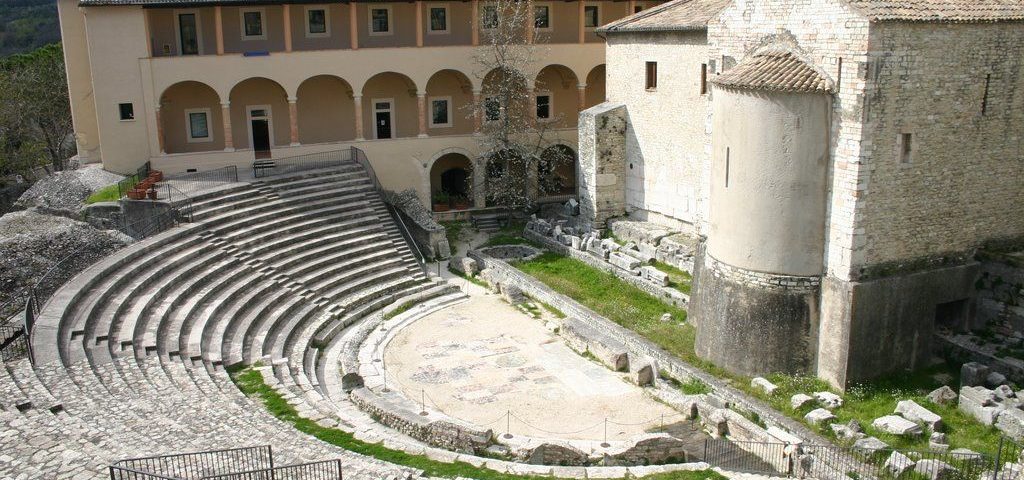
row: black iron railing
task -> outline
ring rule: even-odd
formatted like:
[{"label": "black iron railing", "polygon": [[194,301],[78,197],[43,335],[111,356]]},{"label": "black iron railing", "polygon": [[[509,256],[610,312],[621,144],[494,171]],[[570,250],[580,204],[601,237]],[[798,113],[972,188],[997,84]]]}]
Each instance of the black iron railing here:
[{"label": "black iron railing", "polygon": [[345,163],[353,160],[355,153],[358,149],[354,147],[345,149],[313,153],[283,158],[257,160],[253,162],[253,174],[255,178],[260,178],[265,176],[286,174],[306,170],[330,168],[341,166]]},{"label": "black iron railing", "polygon": [[26,332],[26,328],[20,325],[16,326],[12,325],[4,325],[0,327],[0,361],[6,362],[22,358],[30,357],[30,346]]},{"label": "black iron railing", "polygon": [[192,195],[199,191],[207,189],[217,184],[238,182],[238,171],[236,166],[227,166],[221,168],[196,172],[171,175],[165,177],[165,182],[172,185],[185,195]]},{"label": "black iron railing", "polygon": [[284,466],[267,469],[261,469],[203,477],[202,480],[342,480],[342,467],[340,459]]},{"label": "black iron railing", "polygon": [[118,185],[119,198],[123,198],[127,193],[130,190],[137,184],[147,177],[151,170],[151,163],[148,161],[138,168],[134,174],[130,174],[116,184]]},{"label": "black iron railing", "polygon": [[[132,479],[201,479],[234,472],[242,472],[274,468],[272,448],[268,445],[260,446],[156,456],[122,460],[110,466],[111,480]],[[138,474],[151,475],[138,477],[130,476]]]},{"label": "black iron railing", "polygon": [[776,476],[781,475],[785,476],[792,474],[792,463],[786,449],[792,450],[792,446],[782,443],[746,442],[721,439],[706,439],[704,447],[704,461],[710,465],[731,471],[772,475]]}]

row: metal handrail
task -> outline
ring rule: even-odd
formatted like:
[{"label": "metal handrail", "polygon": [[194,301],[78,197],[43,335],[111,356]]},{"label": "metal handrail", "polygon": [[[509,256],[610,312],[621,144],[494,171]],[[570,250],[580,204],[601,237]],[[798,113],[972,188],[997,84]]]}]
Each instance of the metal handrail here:
[{"label": "metal handrail", "polygon": [[425,273],[429,275],[426,264],[426,259],[419,247],[401,216],[396,207],[385,202],[385,204],[391,214],[392,218],[400,225],[404,238],[406,238],[407,242],[413,246],[420,267]]},{"label": "metal handrail", "polygon": [[237,166],[232,165],[215,169],[196,172],[189,172],[165,176],[164,182],[174,182],[179,185],[178,189],[181,191],[187,191],[191,193],[202,190],[205,182],[238,182],[238,171]]},{"label": "metal handrail", "polygon": [[254,469],[274,469],[272,446],[268,445],[153,456],[127,459],[116,462],[112,467],[124,468],[155,475],[183,475],[187,478],[204,478],[208,476]]},{"label": "metal handrail", "polygon": [[132,468],[112,465],[107,467],[111,480],[188,480],[183,478],[168,476],[147,472]]},{"label": "metal handrail", "polygon": [[277,478],[297,478],[291,475],[280,475],[289,473],[293,474],[300,473],[303,480],[342,480],[342,465],[340,459],[328,460],[260,469],[255,469],[200,477],[200,480],[259,480]]}]

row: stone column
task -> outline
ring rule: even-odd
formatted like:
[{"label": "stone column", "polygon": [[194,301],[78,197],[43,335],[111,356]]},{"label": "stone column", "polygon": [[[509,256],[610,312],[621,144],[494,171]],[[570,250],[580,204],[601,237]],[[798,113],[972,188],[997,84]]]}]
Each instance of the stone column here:
[{"label": "stone column", "polygon": [[215,33],[216,41],[217,55],[222,55],[225,53],[223,29],[222,6],[215,6],[214,12],[215,20]]},{"label": "stone column", "polygon": [[358,42],[359,34],[357,17],[358,11],[357,2],[349,2],[349,24],[351,49],[356,50],[359,48]]},{"label": "stone column", "polygon": [[535,10],[529,7],[526,13],[525,38],[526,43],[530,44],[534,43],[534,39],[536,27],[536,23]]},{"label": "stone column", "polygon": [[161,113],[161,108],[155,108],[156,125],[158,144],[161,156],[166,154],[165,143],[165,139],[163,121]]},{"label": "stone column", "polygon": [[628,7],[627,16],[631,15],[634,13],[636,4],[635,0],[629,0],[628,3]]},{"label": "stone column", "polygon": [[423,47],[424,30],[423,25],[424,22],[423,17],[423,2],[420,0],[415,1],[416,17],[416,47]]},{"label": "stone column", "polygon": [[150,10],[148,9],[143,10],[144,18],[145,36],[147,43],[147,48],[148,58],[153,58],[154,54],[154,50],[153,39],[150,26],[151,22],[150,16],[149,14]]},{"label": "stone column", "polygon": [[353,95],[355,115],[355,141],[365,141],[363,123],[362,95]]},{"label": "stone column", "polygon": [[233,142],[233,133],[231,119],[230,102],[221,103],[222,111],[222,120],[225,151],[231,152],[235,150]]},{"label": "stone column", "polygon": [[578,111],[582,111],[586,109],[586,90],[587,84],[583,83],[577,85],[578,91]]},{"label": "stone column", "polygon": [[482,135],[482,123],[483,111],[482,92],[479,90],[473,90],[473,94],[474,110],[473,114],[474,126],[474,135]]},{"label": "stone column", "polygon": [[472,38],[471,42],[472,46],[479,46],[480,11],[479,13],[479,0],[472,0],[472,13],[471,24]]},{"label": "stone column", "polygon": [[292,52],[292,30],[290,4],[285,3],[283,6],[283,30],[285,50],[287,52]]},{"label": "stone column", "polygon": [[290,121],[290,138],[291,146],[296,146],[300,145],[299,138],[298,118],[297,99],[295,98],[288,98],[289,105]]},{"label": "stone column", "polygon": [[537,124],[537,100],[535,87],[534,83],[531,81],[526,84],[526,90],[529,95],[528,107],[530,111],[526,112],[527,115],[527,125],[534,129]]},{"label": "stone column", "polygon": [[578,1],[578,40],[580,44],[585,43],[585,5],[586,5],[584,1]]},{"label": "stone column", "polygon": [[418,138],[427,138],[427,111],[426,92],[417,92],[418,113],[419,127],[419,131]]}]

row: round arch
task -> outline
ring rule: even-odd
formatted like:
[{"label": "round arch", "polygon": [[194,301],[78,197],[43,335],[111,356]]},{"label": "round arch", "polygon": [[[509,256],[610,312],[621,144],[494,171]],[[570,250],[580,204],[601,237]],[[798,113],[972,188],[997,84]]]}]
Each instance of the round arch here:
[{"label": "round arch", "polygon": [[195,81],[182,81],[169,86],[160,95],[160,117],[164,138],[164,152],[169,153],[183,153],[221,150],[225,148],[223,113],[220,95],[209,85]]},{"label": "round arch", "polygon": [[378,73],[366,80],[361,89],[364,124],[370,127],[364,134],[369,139],[381,139],[405,137],[415,137],[419,132],[419,111],[417,103],[417,86],[411,78],[401,73],[389,71]]},{"label": "round arch", "polygon": [[472,116],[473,94],[473,85],[469,77],[460,71],[451,69],[444,69],[434,73],[426,83],[427,107],[427,123],[428,131],[431,136],[438,135],[465,134],[473,133],[474,123]]},{"label": "round arch", "polygon": [[257,150],[257,157],[262,153],[269,154],[269,149],[278,146],[290,145],[290,109],[286,90],[277,82],[264,77],[252,77],[241,81],[233,86],[229,93],[232,129],[235,147]]},{"label": "round arch", "polygon": [[474,194],[474,170],[472,161],[470,156],[458,151],[452,150],[441,154],[432,162],[430,170],[430,188],[432,203],[435,207],[442,206],[441,210],[446,206],[458,209],[466,209],[473,202]]},{"label": "round arch", "polygon": [[586,95],[584,108],[588,108],[606,101],[606,67],[604,63],[593,68],[588,74],[586,80]]},{"label": "round arch", "polygon": [[579,80],[574,72],[564,65],[553,64],[544,67],[538,73],[535,83],[535,89],[537,97],[537,110],[538,120],[543,121],[546,115],[548,121],[552,121],[554,126],[562,128],[573,127],[577,125],[578,112],[581,108],[578,90]]},{"label": "round arch", "polygon": [[344,79],[333,75],[317,75],[304,80],[297,89],[297,101],[299,140],[302,144],[324,143],[351,140],[355,138],[355,112],[352,86]]},{"label": "round arch", "polygon": [[[485,119],[493,119],[503,111],[516,115],[524,115],[529,113],[529,103],[525,94],[533,81],[517,71],[494,68],[483,77],[481,84],[481,91],[484,98],[483,107]],[[509,98],[504,102],[499,98],[506,94]],[[511,103],[506,106],[502,103]]]}]

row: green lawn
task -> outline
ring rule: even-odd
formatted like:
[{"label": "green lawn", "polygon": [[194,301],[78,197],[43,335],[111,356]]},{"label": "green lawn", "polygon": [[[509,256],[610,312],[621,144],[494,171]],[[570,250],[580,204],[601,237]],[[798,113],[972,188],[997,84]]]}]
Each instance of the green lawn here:
[{"label": "green lawn", "polygon": [[117,183],[112,185],[109,185],[98,190],[91,194],[85,201],[86,204],[90,204],[108,201],[116,201],[120,199]]},{"label": "green lawn", "polygon": [[[729,373],[694,354],[695,329],[688,324],[662,323],[659,316],[668,311],[679,319],[686,319],[686,311],[668,305],[610,274],[568,257],[547,253],[535,260],[513,265],[538,279],[554,290],[575,300],[613,321],[641,335],[677,357],[720,378],[730,380],[733,386],[765,401],[781,413],[800,421],[813,406],[794,411],[790,408],[790,397],[796,393],[812,394],[817,391],[835,391],[825,382],[817,378],[774,375],[767,377],[780,388],[771,398],[750,387],[750,378]],[[855,418],[859,420],[867,433],[876,436],[896,448],[925,450],[929,447],[927,434],[916,440],[896,437],[875,431],[869,423],[876,418],[893,413],[898,401],[911,398],[944,418],[946,431],[952,448],[968,448],[979,452],[994,453],[997,449],[1000,434],[995,428],[981,425],[957,410],[955,405],[946,407],[931,404],[924,399],[930,391],[941,386],[931,375],[942,372],[954,375],[951,386],[959,385],[953,368],[944,364],[924,371],[880,379],[869,384],[852,388],[844,394],[844,406],[834,410],[841,424]],[[699,393],[705,390],[699,385],[684,384],[677,386],[686,393]],[[834,434],[827,425],[819,429],[824,436],[835,439]]]},{"label": "green lawn", "polygon": [[[247,396],[261,402],[269,412],[279,419],[294,426],[298,430],[341,448],[392,463],[422,470],[429,477],[453,478],[459,477],[483,480],[550,480],[554,477],[542,476],[519,476],[476,467],[466,462],[445,463],[429,459],[425,456],[415,455],[387,448],[380,444],[368,443],[357,439],[351,434],[338,429],[323,427],[311,420],[300,416],[295,408],[272,388],[264,383],[261,374],[253,368],[232,371],[232,378],[240,390]],[[649,480],[725,480],[723,476],[713,471],[698,471],[676,472],[643,477]]]},{"label": "green lawn", "polygon": [[656,260],[650,264],[658,270],[668,275],[669,279],[669,287],[676,289],[687,294],[691,293],[692,276],[687,272],[678,268]]}]

